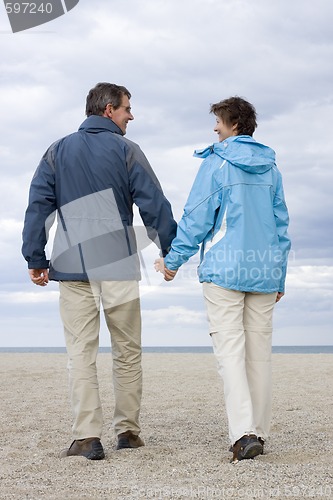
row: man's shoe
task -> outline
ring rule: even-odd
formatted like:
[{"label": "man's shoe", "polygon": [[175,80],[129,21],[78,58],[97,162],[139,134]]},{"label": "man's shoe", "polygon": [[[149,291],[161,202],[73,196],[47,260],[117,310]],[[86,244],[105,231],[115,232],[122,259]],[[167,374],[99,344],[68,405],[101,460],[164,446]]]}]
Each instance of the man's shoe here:
[{"label": "man's shoe", "polygon": [[131,431],[126,431],[126,432],[119,434],[118,437],[117,450],[121,449],[132,448],[137,448],[145,445],[143,441],[138,435],[134,435]]},{"label": "man's shoe", "polygon": [[93,437],[80,440],[74,440],[69,448],[62,451],[60,455],[61,458],[68,456],[82,456],[88,459],[93,460],[99,460],[104,459],[105,456],[103,448],[99,438]]},{"label": "man's shoe", "polygon": [[263,453],[263,446],[255,434],[251,434],[249,435],[245,435],[237,441],[233,446],[233,457],[231,461],[232,463],[236,463],[241,460],[254,458],[254,457]]}]

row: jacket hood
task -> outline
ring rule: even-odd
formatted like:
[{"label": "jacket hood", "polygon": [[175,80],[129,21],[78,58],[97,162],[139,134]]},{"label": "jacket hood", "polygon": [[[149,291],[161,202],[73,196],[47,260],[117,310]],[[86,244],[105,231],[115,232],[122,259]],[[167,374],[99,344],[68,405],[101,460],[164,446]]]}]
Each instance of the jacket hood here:
[{"label": "jacket hood", "polygon": [[89,131],[93,133],[97,133],[104,130],[108,130],[112,132],[120,135],[124,135],[122,131],[113,121],[108,118],[101,116],[96,115],[92,115],[87,117],[85,121],[80,125],[79,130],[84,130]]},{"label": "jacket hood", "polygon": [[246,135],[242,135],[240,136],[232,136],[221,142],[212,145],[201,150],[197,150],[193,153],[195,157],[205,158],[209,155],[214,153],[235,166],[249,173],[259,174],[269,171],[275,164],[275,152],[271,148],[256,141],[250,136]]}]

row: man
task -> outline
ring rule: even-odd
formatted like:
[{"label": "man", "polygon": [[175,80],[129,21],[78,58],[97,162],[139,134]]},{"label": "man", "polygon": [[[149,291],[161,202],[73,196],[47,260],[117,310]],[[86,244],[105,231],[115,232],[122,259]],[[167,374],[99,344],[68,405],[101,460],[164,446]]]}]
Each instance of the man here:
[{"label": "man", "polygon": [[[272,319],[274,304],[283,296],[290,243],[287,231],[289,219],[284,197],[281,175],[275,164],[275,154],[273,150],[255,141],[252,136],[256,127],[256,111],[250,103],[239,97],[232,97],[210,106],[217,120],[215,130],[220,141],[194,155],[204,159],[189,196],[170,251],[165,260],[165,279],[169,281],[173,279],[179,267],[198,251],[201,243],[202,258],[198,269],[199,281],[203,283],[203,289],[210,326],[210,333],[221,376],[224,381],[225,400],[229,426],[229,434],[234,463],[263,453],[263,444],[269,434],[271,415],[271,355]],[[162,269],[161,262],[156,261],[156,270]]]},{"label": "man", "polygon": [[[101,440],[103,420],[97,380],[96,361],[99,344],[100,301],[103,306],[106,322],[111,335],[115,402],[114,427],[117,438],[117,449],[138,447],[145,445],[140,436],[139,416],[142,390],[141,351],[141,321],[139,291],[140,269],[136,239],[133,227],[133,202],[137,205],[149,237],[158,245],[164,257],[177,230],[171,208],[151,167],[138,145],[124,138],[128,122],[134,119],[130,104],[131,93],[124,87],[108,83],[98,83],[88,94],[86,104],[86,118],[77,132],[63,138],[51,145],[44,155],[31,182],[29,200],[24,223],[22,252],[27,262],[32,282],[40,286],[46,286],[49,280],[59,281],[60,295],[60,312],[63,323],[69,362],[70,397],[73,414],[73,443],[61,456],[81,455],[94,461],[105,457]],[[44,249],[56,214],[58,221],[50,263],[46,258]]]}]

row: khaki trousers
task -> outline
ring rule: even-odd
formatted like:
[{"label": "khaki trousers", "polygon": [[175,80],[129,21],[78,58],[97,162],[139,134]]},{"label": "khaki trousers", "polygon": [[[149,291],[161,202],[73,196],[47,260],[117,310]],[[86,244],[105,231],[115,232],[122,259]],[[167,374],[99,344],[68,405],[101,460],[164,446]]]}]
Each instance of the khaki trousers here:
[{"label": "khaki trousers", "polygon": [[224,395],[229,427],[229,437],[232,445],[245,434],[252,433],[264,439],[268,437],[270,429],[272,396],[271,365],[272,319],[277,293],[263,294],[236,291],[222,288],[212,283],[203,283],[203,289],[210,326],[210,334],[212,339],[214,351],[218,364],[218,370],[224,382]]},{"label": "khaki trousers", "polygon": [[113,380],[115,401],[114,418],[113,423],[116,435],[130,430],[137,436],[140,432],[139,417],[142,392],[141,347],[141,315],[138,283],[134,281],[114,281],[96,282],[64,281],[60,284],[60,312],[63,324],[68,357],[70,396],[73,415],[73,439],[83,439],[89,437],[102,437],[103,420],[96,366],[96,359],[99,346],[100,302],[102,302],[106,322],[111,336],[113,367]]}]

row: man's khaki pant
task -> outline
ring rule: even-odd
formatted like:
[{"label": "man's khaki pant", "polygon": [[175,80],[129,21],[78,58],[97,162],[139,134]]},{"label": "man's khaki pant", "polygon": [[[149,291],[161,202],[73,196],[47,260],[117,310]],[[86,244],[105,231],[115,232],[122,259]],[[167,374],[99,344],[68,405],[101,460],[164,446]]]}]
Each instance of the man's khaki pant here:
[{"label": "man's khaki pant", "polygon": [[140,433],[139,418],[142,390],[141,345],[141,315],[138,283],[134,281],[107,281],[101,282],[63,281],[60,284],[60,313],[63,322],[68,358],[70,397],[74,420],[73,427],[73,439],[83,439],[89,437],[102,437],[103,420],[96,366],[96,359],[99,346],[100,302],[102,302],[106,322],[111,336],[113,367],[113,379],[115,400],[114,419],[114,427],[116,435],[130,430],[136,435]]},{"label": "man's khaki pant", "polygon": [[222,288],[212,283],[203,283],[203,289],[210,326],[210,334],[212,339],[214,351],[218,364],[218,369],[224,383],[225,402],[228,419],[230,440],[232,445],[245,434],[253,433],[265,440],[268,436],[270,429],[272,393],[271,370],[272,318],[277,293],[263,294],[236,291]]}]

